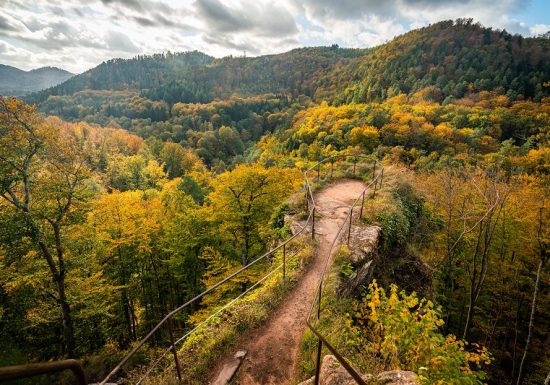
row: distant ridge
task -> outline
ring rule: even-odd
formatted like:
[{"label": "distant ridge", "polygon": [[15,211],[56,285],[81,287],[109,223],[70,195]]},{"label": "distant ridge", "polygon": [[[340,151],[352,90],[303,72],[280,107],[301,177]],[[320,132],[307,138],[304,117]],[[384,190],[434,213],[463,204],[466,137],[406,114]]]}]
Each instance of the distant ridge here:
[{"label": "distant ridge", "polygon": [[60,84],[75,75],[63,69],[53,67],[44,67],[27,71],[22,70],[12,66],[0,64],[0,95],[7,95],[22,96],[29,93],[42,90]]},{"label": "distant ridge", "polygon": [[[325,100],[335,104],[360,103],[385,100],[401,93],[408,94],[423,93],[432,100],[447,103],[471,93],[490,91],[505,95],[511,100],[531,99],[537,101],[550,95],[550,91],[546,84],[550,74],[550,39],[546,37],[527,38],[520,35],[512,35],[505,31],[486,28],[470,19],[459,19],[439,22],[426,27],[410,31],[374,48],[362,49],[346,49],[338,46],[297,48],[284,53],[253,57],[238,57],[230,56],[218,59],[197,51],[137,56],[132,59],[111,59],[56,86],[25,96],[26,102],[39,104],[42,112],[48,114],[59,109],[48,104],[48,97],[54,102],[87,90],[106,91],[130,91],[149,101],[164,102],[169,106],[179,102],[188,103],[207,103],[217,99],[226,99],[234,95],[246,97],[268,94],[284,94],[293,97],[306,96],[318,102]],[[75,118],[62,113],[62,117],[69,119]]]}]

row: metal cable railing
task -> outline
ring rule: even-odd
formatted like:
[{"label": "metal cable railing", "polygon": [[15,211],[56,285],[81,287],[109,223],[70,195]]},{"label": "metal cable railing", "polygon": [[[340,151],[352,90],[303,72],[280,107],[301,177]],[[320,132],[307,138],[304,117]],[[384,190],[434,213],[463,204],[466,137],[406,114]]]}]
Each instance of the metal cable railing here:
[{"label": "metal cable railing", "polygon": [[[316,182],[328,181],[333,178],[335,164],[342,160],[352,159],[352,163],[344,164],[355,178],[362,166],[357,164],[359,159],[370,161],[370,157],[363,155],[346,155],[333,156],[322,160],[305,171],[305,201],[307,216],[305,223],[297,232],[282,243],[196,296],[167,314],[111,371],[98,385],[104,385],[116,375],[147,342],[151,340],[163,326],[167,326],[170,344],[162,353],[148,368],[136,384],[141,384],[166,357],[171,351],[178,379],[183,380],[176,347],[209,321],[260,285],[267,279],[282,268],[284,280],[286,277],[286,267],[287,261],[297,255],[300,250],[296,250],[288,256],[287,251],[291,242],[305,232],[307,228],[311,225],[311,237],[315,238],[315,201],[313,195],[311,173],[316,171]],[[173,317],[218,288],[252,267],[261,261],[273,256],[282,249],[283,262],[274,268],[250,287],[212,314],[181,337],[175,341],[172,321]],[[361,199],[361,210],[359,216],[362,216],[366,192],[374,187],[374,195],[377,184],[382,182],[383,169],[380,165],[378,175],[376,171],[378,162],[374,161],[372,167],[373,180],[359,196],[349,210],[346,220],[342,223],[326,257],[323,269],[317,289],[307,317],[307,325],[319,338],[318,354],[315,385],[319,380],[320,357],[323,344],[330,350],[359,384],[366,385],[360,376],[330,344],[315,327],[311,321],[314,308],[317,303],[317,321],[320,317],[323,281],[326,274],[332,252],[344,227],[348,222],[348,244],[350,239],[353,210]],[[0,372],[0,381],[9,379],[5,376],[18,376],[9,378],[21,378],[48,373],[56,372],[68,369],[73,370],[79,382],[85,385],[86,381],[81,367],[77,360],[67,360],[53,363],[4,368]],[[370,172],[371,166],[363,169],[363,173]]]},{"label": "metal cable railing", "polygon": [[[361,200],[361,205],[358,218],[362,217],[366,193],[370,190],[373,190],[373,194],[369,198],[374,198],[376,194],[376,190],[381,187],[383,178],[384,169],[382,165],[375,161],[373,165],[373,169],[372,180],[353,203],[349,209],[346,217],[340,226],[332,242],[325,258],[323,269],[320,275],[319,282],[306,319],[306,323],[310,329],[318,338],[316,365],[314,384],[318,385],[320,380],[321,357],[323,345],[330,351],[345,369],[353,378],[357,384],[363,385],[367,385],[365,381],[361,376],[345,358],[330,344],[328,340],[316,327],[317,322],[321,320],[321,309],[323,286],[334,250],[345,227],[348,226],[347,243],[349,246],[353,217],[353,212]],[[318,181],[320,178],[321,164],[330,161],[331,157],[320,162],[306,171],[305,176],[307,186],[310,185],[308,174],[316,169]],[[314,206],[316,204],[311,190],[309,190],[309,198]],[[316,315],[316,322],[313,322],[312,316]],[[377,174],[377,163],[379,165]]]},{"label": "metal cable railing", "polygon": [[[169,345],[162,353],[148,368],[135,385],[139,385],[145,380],[171,351],[178,379],[182,380],[182,373],[178,357],[177,346],[206,323],[252,290],[257,287],[276,271],[283,268],[283,279],[286,275],[286,262],[297,254],[299,249],[287,257],[287,249],[291,241],[305,232],[307,228],[311,226],[311,236],[315,237],[315,207],[312,190],[312,183],[307,175],[316,169],[317,174],[317,183],[322,182],[324,172],[327,179],[332,178],[335,171],[335,163],[341,160],[351,158],[353,162],[346,165],[354,176],[362,170],[358,160],[363,159],[371,160],[368,156],[360,155],[338,155],[324,159],[305,171],[305,199],[307,218],[301,229],[285,241],[227,277],[169,313],[147,334],[98,385],[104,385],[116,375],[130,360],[165,324],[168,329]],[[272,256],[281,249],[283,253],[283,263],[273,269],[248,289],[216,311],[181,337],[175,341],[172,323],[173,317],[219,287],[227,283],[259,262]],[[377,167],[375,161],[373,169]]]},{"label": "metal cable railing", "polygon": [[[169,340],[170,345],[159,358],[155,360],[136,384],[141,384],[146,377],[158,366],[169,351],[172,352],[178,379],[182,381],[182,374],[177,352],[177,345],[183,341],[196,330],[202,326],[220,312],[228,307],[263,282],[276,271],[283,267],[283,279],[286,275],[286,268],[287,260],[298,254],[299,249],[287,257],[287,246],[295,239],[302,234],[313,220],[314,210],[310,209],[308,215],[307,220],[300,230],[283,242],[248,264],[242,267],[230,275],[170,312],[154,327],[150,331],[111,371],[98,385],[104,385],[116,375],[138,352],[165,324],[168,329]],[[206,319],[197,325],[190,331],[176,341],[174,338],[172,319],[175,315],[186,309],[191,305],[221,286],[229,282],[234,278],[257,264],[257,263],[275,255],[281,249],[283,253],[283,263],[272,270],[244,292],[211,315]]]}]

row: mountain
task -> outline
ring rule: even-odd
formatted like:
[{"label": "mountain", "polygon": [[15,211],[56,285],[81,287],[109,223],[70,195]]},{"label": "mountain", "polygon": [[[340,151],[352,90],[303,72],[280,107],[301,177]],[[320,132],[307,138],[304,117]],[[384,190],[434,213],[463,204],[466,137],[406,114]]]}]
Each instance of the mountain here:
[{"label": "mountain", "polygon": [[27,97],[27,101],[35,103],[43,102],[50,96],[70,95],[87,89],[96,90],[131,90],[142,91],[143,96],[153,100],[163,100],[171,104],[178,102],[208,102],[218,98],[226,98],[236,93],[242,96],[252,96],[267,93],[287,93],[297,96],[302,94],[313,96],[319,80],[323,78],[326,72],[346,63],[352,58],[366,54],[368,50],[352,49],[342,49],[335,45],[331,47],[316,47],[295,49],[286,53],[248,58],[244,57],[228,57],[216,59],[197,51],[172,54],[158,54],[150,56],[141,56],[131,59],[113,59],[98,66],[59,85]]},{"label": "mountain", "polygon": [[351,103],[380,101],[400,93],[410,94],[425,90],[433,100],[440,101],[462,98],[468,93],[474,93],[484,91],[495,91],[500,94],[505,94],[512,100],[527,98],[539,101],[544,96],[550,95],[550,89],[543,84],[550,79],[550,41],[549,37],[525,38],[520,35],[512,35],[503,30],[496,30],[485,28],[478,23],[474,24],[471,19],[459,19],[455,21],[444,21],[412,31],[397,37],[390,42],[375,48],[371,54],[350,63],[344,68],[336,69],[331,76],[336,78],[328,83],[338,88],[337,103]]},{"label": "mountain", "polygon": [[24,71],[11,66],[0,64],[0,94],[7,95],[21,96],[33,92],[42,90],[64,82],[75,75],[60,68],[52,67],[44,67],[28,71]]},{"label": "mountain", "polygon": [[121,90],[130,89],[137,90],[153,88],[158,86],[203,66],[210,64],[215,58],[194,50],[193,52],[158,54],[149,56],[141,55],[131,59],[112,59],[99,65],[56,86],[29,96],[28,100],[34,102],[40,102],[52,95],[70,95],[76,92],[89,89],[94,90]]},{"label": "mountain", "polygon": [[317,101],[328,100],[338,104],[377,101],[402,93],[412,94],[423,90],[425,95],[437,101],[459,99],[470,93],[489,91],[505,94],[512,100],[527,98],[537,100],[550,94],[545,84],[550,78],[550,38],[526,38],[474,24],[471,19],[459,19],[455,21],[444,21],[406,33],[383,45],[370,49],[344,49],[337,46],[301,48],[280,54],[255,57],[228,57],[217,59],[196,51],[142,56],[127,60],[113,59],[98,66],[59,85],[28,96],[27,101],[40,104],[52,96],[71,95],[82,90],[134,90],[146,99],[164,101],[171,105],[177,102],[192,103],[224,99],[236,94],[244,98],[269,93],[282,93],[293,96],[306,95]]}]

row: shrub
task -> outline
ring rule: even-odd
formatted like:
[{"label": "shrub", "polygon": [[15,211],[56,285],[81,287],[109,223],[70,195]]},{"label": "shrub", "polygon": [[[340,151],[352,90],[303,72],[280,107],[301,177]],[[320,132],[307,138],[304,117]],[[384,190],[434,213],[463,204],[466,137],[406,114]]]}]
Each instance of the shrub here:
[{"label": "shrub", "polygon": [[492,359],[486,348],[459,340],[454,335],[444,336],[438,330],[444,323],[439,314],[439,310],[430,300],[418,299],[415,293],[408,295],[403,291],[399,292],[396,285],[391,286],[389,295],[373,281],[366,295],[352,304],[352,313],[347,315],[350,336],[346,342],[359,351],[359,356],[368,361],[367,367],[373,372],[398,369],[416,371],[422,384],[445,384],[450,383],[460,385],[481,384],[486,374],[481,370],[482,364],[490,364]]}]

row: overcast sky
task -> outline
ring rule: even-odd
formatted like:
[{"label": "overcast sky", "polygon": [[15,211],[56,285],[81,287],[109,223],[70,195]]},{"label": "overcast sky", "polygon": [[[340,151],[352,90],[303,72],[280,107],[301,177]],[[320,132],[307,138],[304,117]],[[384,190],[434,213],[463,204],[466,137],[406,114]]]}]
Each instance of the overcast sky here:
[{"label": "overcast sky", "polygon": [[56,66],[76,73],[85,71],[112,57],[130,58],[136,55],[167,51],[199,50],[217,57],[229,55],[257,55],[283,52],[296,47],[337,44],[344,47],[368,47],[380,44],[408,30],[441,20],[471,17],[485,25],[529,36],[550,30],[550,0],[277,0],[0,0],[0,63],[11,65],[27,70],[44,66]]}]

